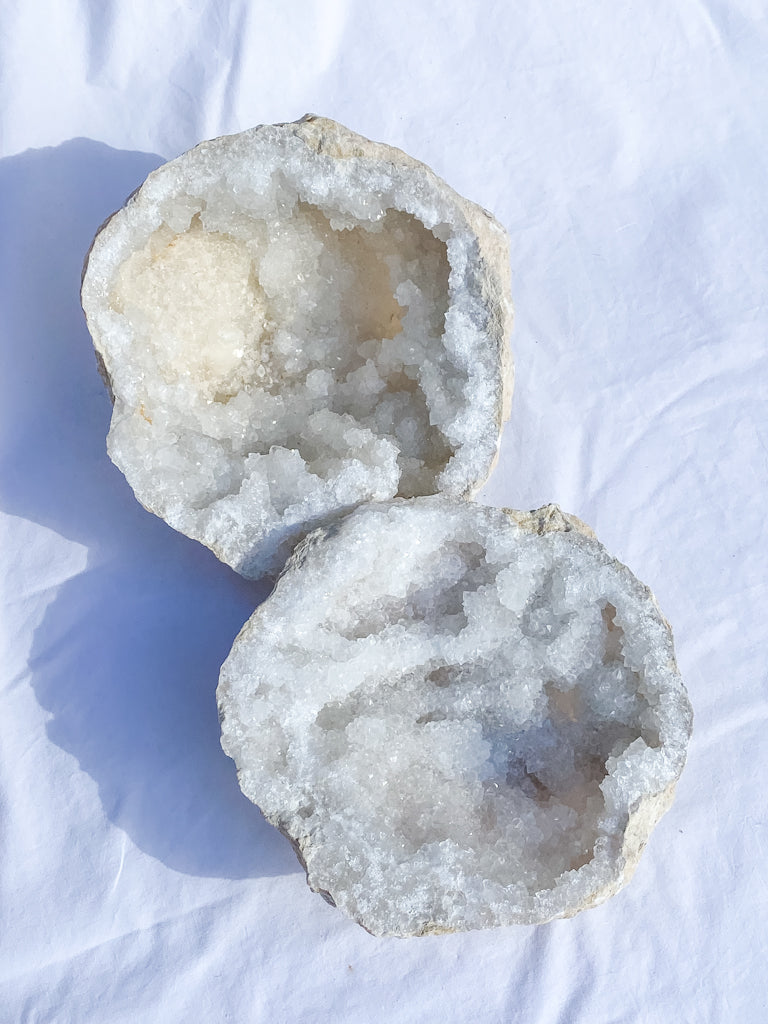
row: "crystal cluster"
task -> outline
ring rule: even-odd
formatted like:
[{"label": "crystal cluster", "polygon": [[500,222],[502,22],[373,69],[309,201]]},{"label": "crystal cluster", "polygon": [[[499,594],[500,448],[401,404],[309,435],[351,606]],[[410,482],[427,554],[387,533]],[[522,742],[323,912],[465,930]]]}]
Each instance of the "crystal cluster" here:
[{"label": "crystal cluster", "polygon": [[572,914],[607,898],[627,880],[651,829],[666,808],[683,765],[691,712],[674,660],[671,634],[649,591],[602,547],[582,524],[551,506],[526,516],[435,496],[362,507],[330,530],[317,530],[298,547],[272,594],[240,634],[222,671],[218,692],[224,749],[237,762],[242,789],[293,842],[307,870],[309,884],[374,934],[414,935],[514,923],[537,923]]},{"label": "crystal cluster", "polygon": [[611,896],[629,879],[653,827],[669,805],[685,759],[692,712],[675,663],[671,633],[649,590],[607,553],[584,524],[551,505],[532,513],[486,508],[469,500],[493,467],[511,395],[509,255],[507,234],[486,211],[457,195],[427,167],[398,150],[372,142],[327,119],[309,115],[297,123],[266,126],[203,144],[157,170],[100,231],[86,260],[81,301],[114,405],[107,449],[144,505],[248,577],[279,576],[274,591],[243,629],[221,671],[218,693],[224,750],[236,761],[242,790],[292,842],[312,887],[374,934],[417,935],[568,917]]},{"label": "crystal cluster", "polygon": [[100,232],[88,257],[82,292],[84,310],[115,399],[108,450],[143,504],[247,576],[275,574],[305,531],[364,501],[442,492],[466,498],[485,480],[494,461],[512,384],[507,339],[511,315],[507,234],[485,211],[461,198],[426,167],[392,147],[379,146],[322,118],[309,118],[297,124],[268,126],[205,143],[157,170]]}]

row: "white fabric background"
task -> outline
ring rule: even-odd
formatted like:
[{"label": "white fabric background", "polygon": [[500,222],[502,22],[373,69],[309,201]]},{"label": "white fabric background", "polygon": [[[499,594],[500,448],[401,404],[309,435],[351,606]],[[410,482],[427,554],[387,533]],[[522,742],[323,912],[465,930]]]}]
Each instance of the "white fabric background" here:
[{"label": "white fabric background", "polygon": [[[767,569],[768,205],[766,6],[760,0],[596,1],[346,0],[189,0],[2,0],[0,7],[0,314],[2,449],[0,615],[0,1022],[10,1022],[518,1022],[541,1024],[755,1024],[768,1020],[768,821],[766,802],[768,691],[764,648]],[[143,510],[104,453],[109,410],[78,303],[79,268],[95,229],[154,166],[206,137],[300,116],[311,109],[423,159],[460,191],[492,210],[512,234],[517,388],[500,461],[483,500],[527,509],[552,500],[591,523],[606,546],[652,587],[675,630],[679,660],[696,711],[695,734],[676,802],[654,834],[632,885],[597,910],[546,926],[407,940],[373,938],[310,893],[290,847],[238,792],[233,764],[220,752],[214,696],[218,666],[262,592]]]}]

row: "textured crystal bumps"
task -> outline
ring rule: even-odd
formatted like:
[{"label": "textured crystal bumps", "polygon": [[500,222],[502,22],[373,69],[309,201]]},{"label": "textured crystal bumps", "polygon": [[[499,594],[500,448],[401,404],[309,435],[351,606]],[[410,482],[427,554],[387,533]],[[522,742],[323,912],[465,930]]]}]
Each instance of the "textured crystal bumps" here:
[{"label": "textured crystal bumps", "polygon": [[313,888],[375,934],[414,935],[565,917],[608,898],[629,879],[651,830],[668,806],[685,759],[692,713],[674,661],[671,634],[649,591],[603,549],[586,526],[551,505],[534,513],[493,510],[467,501],[492,469],[511,394],[509,258],[507,235],[487,212],[463,199],[424,166],[401,152],[369,141],[328,120],[309,116],[294,124],[266,126],[203,144],[155,171],[98,235],[86,262],[81,299],[114,407],[107,448],[143,504],[249,577],[283,572],[272,595],[245,626],[222,670],[218,692],[224,748],[236,761],[243,790],[292,841]]},{"label": "textured crystal bumps", "polygon": [[531,514],[497,510],[436,496],[361,507],[330,529],[318,530],[299,545],[272,594],[241,632],[222,670],[218,693],[224,749],[236,762],[242,789],[290,839],[307,870],[309,884],[374,934],[412,935],[515,923],[535,923],[575,913],[614,894],[628,879],[652,828],[668,806],[683,765],[691,723],[690,707],[675,664],[671,633],[649,590],[607,553],[585,526],[552,506]]},{"label": "textured crystal bumps", "polygon": [[507,344],[511,318],[508,241],[504,231],[486,211],[458,196],[428,168],[392,147],[375,144],[324,118],[308,117],[294,124],[265,126],[203,144],[156,170],[99,233],[87,260],[81,297],[87,320],[115,402],[107,447],[142,503],[248,577],[278,572],[295,543],[307,530],[364,501],[442,492],[465,498],[484,482],[496,457],[502,421],[508,413],[512,374]]}]

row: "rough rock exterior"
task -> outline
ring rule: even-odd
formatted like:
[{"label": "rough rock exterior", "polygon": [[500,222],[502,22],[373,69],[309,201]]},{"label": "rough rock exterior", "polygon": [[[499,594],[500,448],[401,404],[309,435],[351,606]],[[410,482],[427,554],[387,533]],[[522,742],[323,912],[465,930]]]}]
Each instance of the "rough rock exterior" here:
[{"label": "rough rock exterior", "polygon": [[653,827],[668,807],[685,759],[691,724],[690,706],[675,663],[671,633],[649,590],[607,553],[584,524],[551,505],[529,514],[436,497],[424,497],[363,506],[330,528],[317,530],[299,545],[271,595],[244,627],[222,669],[218,693],[224,750],[236,761],[242,790],[294,844],[312,887],[374,934],[417,935],[516,923],[537,923],[572,914],[605,900],[627,882]]},{"label": "rough rock exterior", "polygon": [[457,195],[426,166],[389,146],[374,143],[327,119],[308,116],[298,123],[266,126],[204,143],[156,170],[100,231],[87,258],[82,289],[83,309],[115,404],[107,447],[143,505],[250,577],[278,571],[301,535],[365,500],[435,493],[468,497],[483,483],[493,465],[511,394],[509,259],[507,235],[488,213]]}]

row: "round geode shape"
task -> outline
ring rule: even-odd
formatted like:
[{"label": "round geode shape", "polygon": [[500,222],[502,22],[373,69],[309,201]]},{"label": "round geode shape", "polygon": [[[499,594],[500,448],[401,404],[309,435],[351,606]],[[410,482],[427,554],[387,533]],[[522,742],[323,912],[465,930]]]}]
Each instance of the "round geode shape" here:
[{"label": "round geode shape", "polygon": [[374,934],[415,935],[566,917],[605,900],[628,881],[653,826],[668,807],[684,764],[693,716],[675,661],[671,632],[650,591],[600,545],[585,525],[551,505],[533,513],[504,511],[435,496],[361,507],[329,529],[315,531],[299,545],[271,595],[244,627],[221,671],[218,693],[224,750],[235,760],[242,790],[293,843],[312,887]]},{"label": "round geode shape", "polygon": [[82,304],[114,403],[107,448],[142,504],[248,577],[277,572],[301,535],[363,501],[440,492],[469,497],[486,479],[496,457],[502,421],[507,417],[513,377],[507,342],[511,321],[508,238],[490,214],[459,196],[428,168],[395,148],[371,142],[328,119],[309,116],[296,123],[264,126],[204,143],[156,170],[99,232],[85,264]]}]

